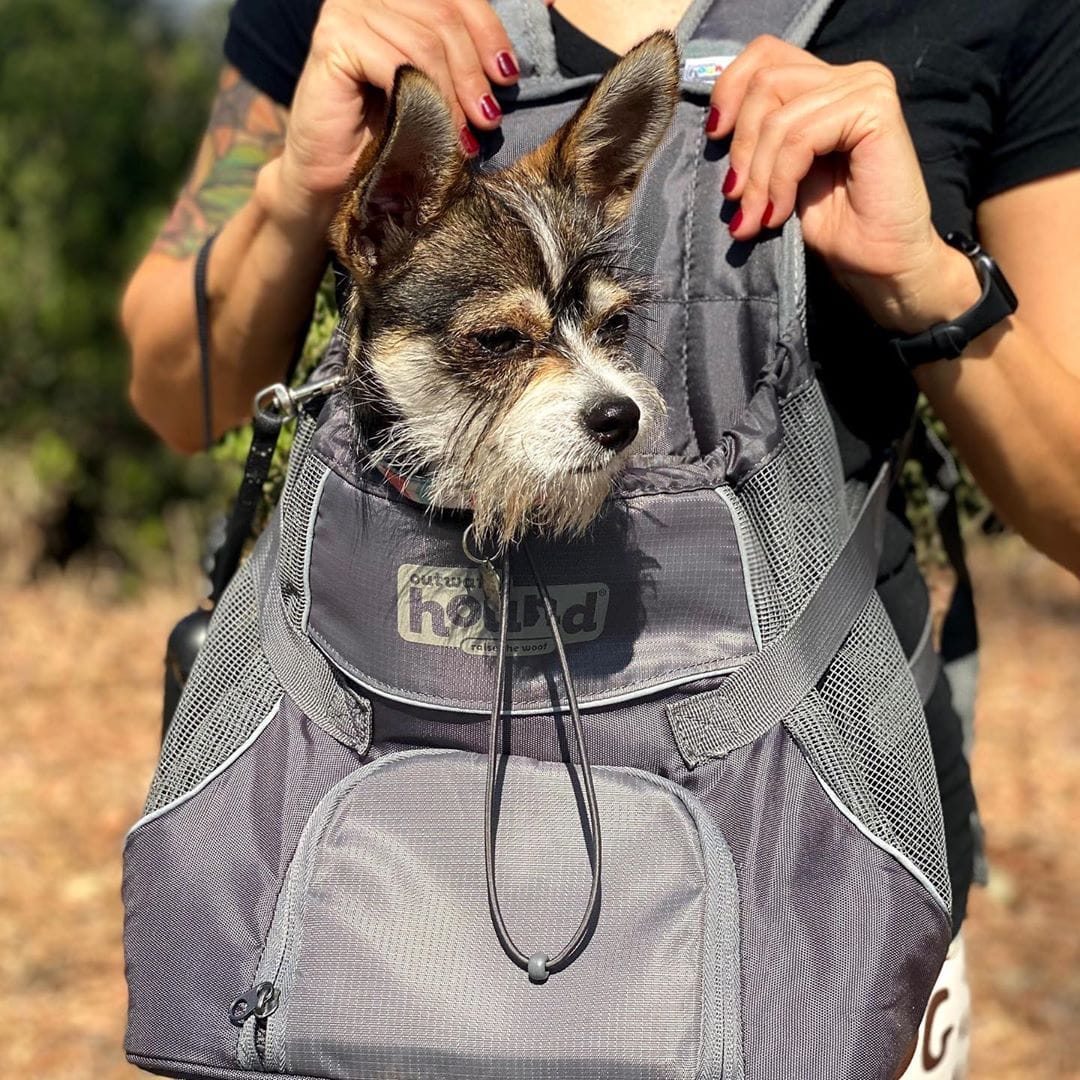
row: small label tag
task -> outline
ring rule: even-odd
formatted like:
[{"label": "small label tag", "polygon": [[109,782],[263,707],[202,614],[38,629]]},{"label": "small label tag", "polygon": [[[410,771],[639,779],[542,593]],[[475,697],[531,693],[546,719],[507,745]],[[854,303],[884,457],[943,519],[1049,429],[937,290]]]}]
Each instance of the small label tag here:
[{"label": "small label tag", "polygon": [[[471,654],[496,655],[500,621],[484,587],[481,569],[402,564],[398,571],[398,633],[403,640],[417,644],[456,648]],[[595,640],[603,632],[609,597],[608,585],[600,582],[548,586],[564,643],[568,645]],[[508,652],[512,655],[545,654],[555,649],[540,596],[535,586],[513,586],[509,594]]]},{"label": "small label tag", "polygon": [[700,82],[713,81],[736,59],[735,55],[716,56],[688,58],[683,61],[682,80],[686,82]]}]

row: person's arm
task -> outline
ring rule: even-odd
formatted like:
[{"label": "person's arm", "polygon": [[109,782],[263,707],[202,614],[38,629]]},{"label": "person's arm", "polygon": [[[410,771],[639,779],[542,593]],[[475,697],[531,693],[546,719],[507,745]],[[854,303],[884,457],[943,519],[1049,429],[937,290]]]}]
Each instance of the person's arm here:
[{"label": "person's arm", "polygon": [[[170,446],[185,453],[201,448],[202,400],[193,288],[193,257],[207,236],[220,227],[209,269],[208,290],[212,315],[213,415],[216,434],[249,416],[254,389],[282,377],[325,264],[325,244],[317,223],[292,229],[276,210],[265,180],[256,193],[260,170],[279,155],[285,142],[286,111],[241,78],[234,68],[224,69],[209,123],[192,173],[164,227],[127,288],[121,314],[132,348],[131,398],[138,412]],[[221,311],[225,297],[230,299],[226,319]]]},{"label": "person's arm", "polygon": [[[776,38],[757,38],[716,81],[708,134],[715,139],[731,134],[732,174],[724,191],[740,205],[730,225],[733,236],[745,241],[798,211],[806,244],[823,256],[834,276],[882,327],[907,336],[962,313],[979,298],[977,276],[966,256],[947,245],[932,226],[928,196],[890,71],[878,62],[831,65]],[[1000,263],[1020,299],[1017,314],[973,341],[958,361],[941,360],[918,368],[915,376],[973,474],[1005,520],[1043,552],[1080,575],[1080,321],[1075,298],[1080,292],[1080,169],[1019,186],[985,200],[977,209],[977,223],[984,246]]]},{"label": "person's arm", "polygon": [[[962,457],[1002,518],[1048,555],[1080,576],[1080,307],[1080,170],[1021,185],[986,200],[976,210],[981,243],[995,256],[1021,301],[1016,315],[974,340],[960,359],[925,365],[916,370],[916,381],[946,426]],[[956,295],[949,316],[963,311],[964,296]]]},{"label": "person's arm", "polygon": [[518,77],[510,40],[486,0],[326,0],[288,113],[227,68],[195,169],[159,239],[133,275],[120,313],[132,350],[131,396],[137,411],[171,447],[187,453],[201,448],[203,421],[193,285],[194,255],[209,232],[221,226],[208,263],[207,290],[210,302],[213,408],[215,435],[251,416],[253,393],[284,374],[327,261],[327,229],[355,160],[381,120],[383,103],[399,66],[410,63],[427,72],[445,92],[461,130],[465,152],[478,149],[468,126],[491,130],[501,119],[490,92],[491,82],[509,85]]}]

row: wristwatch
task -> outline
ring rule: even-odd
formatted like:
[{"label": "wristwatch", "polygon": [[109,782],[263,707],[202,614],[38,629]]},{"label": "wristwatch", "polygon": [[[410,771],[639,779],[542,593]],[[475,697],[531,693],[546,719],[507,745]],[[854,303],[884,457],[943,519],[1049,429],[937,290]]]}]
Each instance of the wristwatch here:
[{"label": "wristwatch", "polygon": [[891,343],[902,362],[910,369],[929,362],[958,357],[973,339],[1014,312],[1018,305],[1017,298],[997,263],[971,236],[959,231],[951,231],[945,237],[945,242],[967,255],[974,265],[982,285],[982,295],[973,306],[953,320],[936,324],[913,336],[891,338]]}]

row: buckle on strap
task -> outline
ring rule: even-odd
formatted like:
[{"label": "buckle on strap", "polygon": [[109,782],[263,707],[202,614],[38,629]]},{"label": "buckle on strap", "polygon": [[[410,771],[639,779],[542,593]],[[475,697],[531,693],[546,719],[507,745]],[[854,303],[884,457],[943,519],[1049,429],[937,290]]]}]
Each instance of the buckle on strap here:
[{"label": "buckle on strap", "polygon": [[718,688],[667,706],[667,713],[676,742],[687,765],[692,768],[704,760],[720,757],[758,738],[794,710],[805,695],[815,687],[843,643],[874,589],[882,545],[885,508],[891,480],[891,464],[883,464],[868,492],[849,535],[814,591],[808,596],[786,629],[743,665]]}]

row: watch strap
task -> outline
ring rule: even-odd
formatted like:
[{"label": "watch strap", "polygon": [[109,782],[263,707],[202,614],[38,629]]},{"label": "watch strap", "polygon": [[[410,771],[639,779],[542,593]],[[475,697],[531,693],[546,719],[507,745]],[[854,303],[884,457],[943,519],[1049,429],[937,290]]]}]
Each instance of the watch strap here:
[{"label": "watch strap", "polygon": [[969,236],[961,232],[950,232],[945,238],[946,242],[964,253],[972,261],[982,286],[980,298],[972,307],[952,320],[935,324],[921,333],[907,337],[895,337],[889,340],[897,354],[906,367],[913,368],[925,363],[959,357],[973,339],[1014,312],[1018,306],[1016,297],[994,260]]}]

